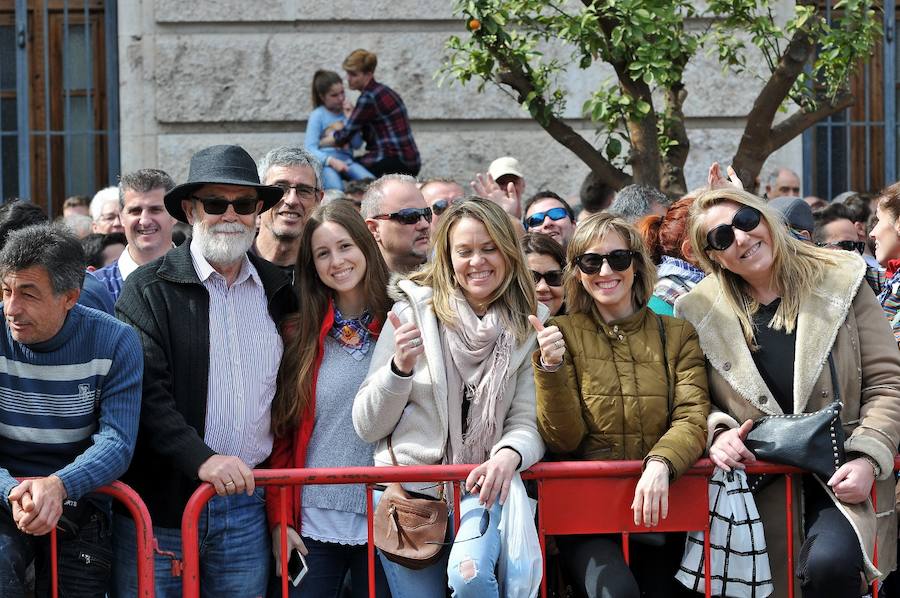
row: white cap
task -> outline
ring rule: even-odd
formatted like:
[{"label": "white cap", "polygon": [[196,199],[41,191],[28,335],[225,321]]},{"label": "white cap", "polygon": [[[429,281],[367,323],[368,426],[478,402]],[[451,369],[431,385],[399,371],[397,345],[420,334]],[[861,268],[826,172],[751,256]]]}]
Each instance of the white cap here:
[{"label": "white cap", "polygon": [[520,178],[524,178],[518,161],[516,158],[509,156],[504,156],[493,161],[490,165],[488,172],[495,181],[505,175],[513,175]]}]

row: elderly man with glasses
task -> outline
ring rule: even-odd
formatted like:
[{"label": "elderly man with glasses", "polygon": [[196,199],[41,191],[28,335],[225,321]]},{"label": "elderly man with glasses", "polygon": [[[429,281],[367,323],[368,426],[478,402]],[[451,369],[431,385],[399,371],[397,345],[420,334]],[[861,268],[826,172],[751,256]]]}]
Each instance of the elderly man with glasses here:
[{"label": "elderly man with glasses", "polygon": [[432,220],[432,209],[428,207],[422,194],[417,187],[415,177],[399,174],[387,174],[372,183],[367,190],[362,201],[361,212],[369,229],[372,233],[390,271],[404,274],[414,270],[427,261],[430,239],[430,224]]},{"label": "elderly man with glasses", "polygon": [[[262,489],[255,487],[252,470],[268,458],[272,448],[271,407],[283,345],[279,327],[284,317],[297,309],[289,279],[278,268],[248,252],[255,238],[257,217],[282,201],[281,188],[260,184],[254,159],[238,146],[221,145],[203,149],[192,157],[188,181],[165,194],[165,208],[175,219],[193,226],[193,238],[127,278],[116,308],[118,317],[138,330],[144,353],[143,401],[135,456],[124,479],[140,493],[152,516],[154,534],[162,551],[181,555],[180,522],[186,502],[201,481],[212,483],[216,492],[199,523],[203,546],[201,553],[201,584],[206,594],[217,596],[265,596],[269,567],[269,542]],[[117,516],[114,522],[116,595],[129,596],[136,592],[135,529],[129,518]],[[156,596],[181,596],[181,579],[172,576],[170,558],[156,554]]]},{"label": "elderly man with glasses", "polygon": [[258,235],[251,251],[282,269],[293,279],[293,274],[304,226],[310,213],[323,199],[322,180],[322,165],[307,149],[293,147],[279,147],[268,152],[258,163],[259,178],[262,183],[280,188],[284,192],[280,202],[261,215]]}]

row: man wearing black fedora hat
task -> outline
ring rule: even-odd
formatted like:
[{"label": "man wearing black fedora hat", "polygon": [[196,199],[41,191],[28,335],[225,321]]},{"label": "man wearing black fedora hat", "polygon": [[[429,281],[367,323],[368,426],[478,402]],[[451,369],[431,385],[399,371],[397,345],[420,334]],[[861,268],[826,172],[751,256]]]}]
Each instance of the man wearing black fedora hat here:
[{"label": "man wearing black fedora hat", "polygon": [[[201,480],[212,484],[217,492],[199,525],[205,548],[201,553],[201,582],[205,594],[220,596],[256,596],[265,594],[269,555],[263,491],[255,486],[251,470],[269,457],[273,440],[270,425],[270,410],[283,347],[279,329],[283,317],[296,309],[296,300],[288,279],[277,267],[247,252],[254,241],[256,216],[279,202],[282,189],[260,184],[254,160],[239,146],[220,145],[201,150],[192,157],[188,180],[165,195],[166,210],[175,218],[192,226],[193,239],[132,273],[126,281],[117,305],[117,316],[137,329],[142,340],[145,362],[141,419],[135,456],[124,480],[135,488],[149,508],[160,549],[180,554],[180,522],[186,502]],[[115,551],[114,583],[120,596],[134,595],[136,584],[135,530],[128,517],[116,516],[114,523]],[[180,580],[171,576],[171,566],[166,557],[156,557],[156,596],[181,596]]]}]

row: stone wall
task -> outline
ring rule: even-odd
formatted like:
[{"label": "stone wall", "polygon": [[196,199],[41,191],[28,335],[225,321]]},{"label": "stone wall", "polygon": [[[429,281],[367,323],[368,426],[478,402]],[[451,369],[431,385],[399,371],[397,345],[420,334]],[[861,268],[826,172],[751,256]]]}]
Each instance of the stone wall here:
[{"label": "stone wall", "polygon": [[[240,143],[255,157],[280,144],[302,144],[306,118],[311,108],[309,89],[313,72],[320,67],[340,71],[341,60],[352,50],[361,46],[379,55],[376,78],[398,91],[406,102],[423,159],[422,176],[450,176],[464,183],[499,155],[517,155],[526,171],[530,191],[548,187],[565,196],[576,194],[587,169],[574,155],[551,139],[507,94],[490,85],[480,94],[473,85],[465,87],[445,81],[440,87],[436,77],[445,56],[444,43],[451,34],[464,34],[463,21],[452,17],[452,0],[259,0],[255,3],[235,0],[119,0],[119,27],[122,172],[144,167],[162,167],[180,181],[186,177],[189,157],[197,149],[216,143]],[[715,61],[701,53],[685,74],[691,93],[685,105],[692,147],[687,169],[688,187],[702,185],[711,160],[728,161],[736,150],[746,114],[761,83],[752,79],[734,80],[722,74]],[[575,72],[565,80],[569,93],[566,115],[573,127],[593,140],[591,123],[580,118],[578,110],[604,73],[599,69],[586,75]],[[769,160],[801,171],[801,149],[799,138]]]}]

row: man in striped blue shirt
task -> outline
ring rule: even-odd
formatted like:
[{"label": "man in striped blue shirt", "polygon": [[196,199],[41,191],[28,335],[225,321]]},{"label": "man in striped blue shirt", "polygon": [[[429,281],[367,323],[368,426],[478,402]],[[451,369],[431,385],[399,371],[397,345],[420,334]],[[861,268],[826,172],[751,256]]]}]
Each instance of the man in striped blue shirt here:
[{"label": "man in striped blue shirt", "polygon": [[38,224],[11,233],[0,254],[4,328],[0,338],[0,486],[5,510],[0,510],[0,596],[9,597],[25,596],[27,567],[34,561],[36,595],[45,595],[49,590],[49,531],[58,529],[59,595],[104,596],[108,586],[112,553],[108,504],[90,492],[117,479],[126,469],[133,453],[138,422],[143,361],[138,337],[132,329],[106,314],[77,304],[85,268],[85,257],[78,239],[61,229]]}]

